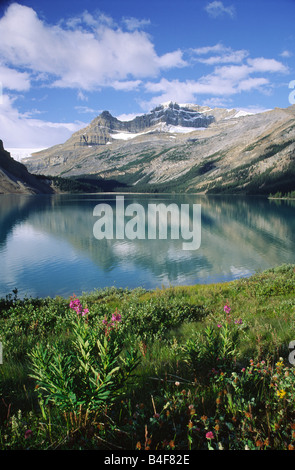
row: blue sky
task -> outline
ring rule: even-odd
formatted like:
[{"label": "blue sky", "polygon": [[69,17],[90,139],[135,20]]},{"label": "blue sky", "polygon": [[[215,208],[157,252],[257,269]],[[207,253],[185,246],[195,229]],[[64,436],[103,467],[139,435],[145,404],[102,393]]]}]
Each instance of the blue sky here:
[{"label": "blue sky", "polygon": [[121,0],[49,1],[25,0],[17,2],[0,2],[0,136],[6,148],[17,147],[42,148],[64,142],[75,131],[83,127],[104,110],[108,110],[117,118],[128,119],[148,111],[162,102],[194,103],[214,107],[234,108],[257,112],[278,107],[284,108],[290,106],[290,84],[295,78],[295,34],[294,30],[295,0]]}]

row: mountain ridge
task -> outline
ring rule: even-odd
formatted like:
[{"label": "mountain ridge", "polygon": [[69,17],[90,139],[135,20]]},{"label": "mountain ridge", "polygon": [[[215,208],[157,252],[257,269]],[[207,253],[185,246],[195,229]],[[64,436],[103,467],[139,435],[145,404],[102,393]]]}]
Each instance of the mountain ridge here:
[{"label": "mountain ridge", "polygon": [[180,105],[171,102],[153,109],[152,111],[128,121],[121,121],[105,111],[91,121],[89,125],[73,134],[66,142],[42,151],[22,161],[32,173],[78,178],[111,179],[136,191],[143,188],[150,190],[163,189],[202,193],[233,191],[251,194],[255,188],[259,193],[263,193],[280,181],[279,186],[286,177],[289,190],[294,169],[295,123],[295,105],[285,108],[276,108],[261,113],[251,114],[242,113],[235,109],[201,107],[197,105]]},{"label": "mountain ridge", "polygon": [[0,139],[0,194],[51,194],[53,191],[49,184],[46,183],[45,180],[42,181],[35,176],[29,173],[25,165],[14,160],[11,156],[9,152],[4,149],[3,141]]}]

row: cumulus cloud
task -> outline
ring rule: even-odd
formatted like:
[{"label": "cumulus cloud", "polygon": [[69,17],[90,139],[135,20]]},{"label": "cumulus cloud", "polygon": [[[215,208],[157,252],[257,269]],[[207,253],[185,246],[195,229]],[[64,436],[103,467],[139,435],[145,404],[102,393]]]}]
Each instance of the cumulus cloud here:
[{"label": "cumulus cloud", "polygon": [[109,86],[114,82],[151,77],[156,77],[162,69],[185,66],[181,51],[173,51],[160,56],[156,53],[153,43],[146,33],[134,28],[135,24],[131,27],[131,18],[128,23],[130,29],[126,32],[113,24],[110,18],[102,15],[95,17],[86,11],[79,17],[67,20],[66,25],[49,25],[40,19],[32,8],[14,3],[9,6],[0,22],[0,55],[7,64],[34,73],[40,73],[48,79],[48,85],[55,87],[79,88],[83,90],[92,90],[102,86]]},{"label": "cumulus cloud", "polygon": [[86,122],[65,123],[51,122],[32,118],[29,113],[20,113],[15,106],[15,99],[5,94],[4,93],[0,107],[0,120],[1,138],[6,148],[12,147],[33,148],[40,148],[49,147],[58,143],[62,143],[70,137],[72,133],[80,129],[86,125]]},{"label": "cumulus cloud", "polygon": [[250,66],[254,71],[259,72],[274,72],[287,73],[288,69],[285,65],[278,61],[274,59],[268,59],[261,57],[260,58],[248,59],[247,61]]},{"label": "cumulus cloud", "polygon": [[25,72],[20,72],[14,69],[8,67],[4,65],[0,65],[0,82],[2,89],[14,90],[17,91],[28,91],[30,88],[30,77],[29,73]]},{"label": "cumulus cloud", "polygon": [[[206,97],[204,103],[213,102],[225,102],[232,96],[242,92],[248,92],[256,90],[268,95],[272,90],[272,84],[269,77],[270,74],[279,73],[284,74],[289,71],[285,65],[274,59],[262,58],[249,58],[249,52],[245,50],[241,50],[235,51],[220,44],[215,45],[192,50],[194,55],[201,56],[209,55],[208,60],[203,62],[207,65],[214,65],[213,72],[203,76],[196,80],[168,80],[164,78],[157,82],[148,81],[145,85],[145,92],[156,95],[148,101],[143,101],[142,106],[147,109],[160,103],[173,100],[179,102],[199,102],[200,96],[207,95],[212,97],[210,98]],[[213,53],[219,55],[210,55]]]}]

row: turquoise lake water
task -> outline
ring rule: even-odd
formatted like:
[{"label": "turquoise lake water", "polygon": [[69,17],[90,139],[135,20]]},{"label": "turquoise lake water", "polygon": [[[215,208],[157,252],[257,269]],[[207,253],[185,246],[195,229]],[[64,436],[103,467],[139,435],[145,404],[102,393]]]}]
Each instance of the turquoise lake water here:
[{"label": "turquoise lake water", "polygon": [[[0,296],[4,297],[17,287],[19,297],[30,296],[67,296],[110,286],[134,288],[139,286],[149,289],[158,287],[229,281],[285,263],[295,263],[295,203],[290,201],[277,201],[259,197],[172,195],[124,195],[124,209],[134,203],[147,214],[149,205],[162,204],[167,208],[171,204],[180,209],[185,206],[190,210],[191,233],[200,232],[200,245],[198,249],[184,250],[183,243],[188,240],[180,236],[173,239],[168,224],[167,239],[161,239],[158,235],[153,239],[148,238],[148,220],[143,232],[135,224],[135,213],[120,219],[120,239],[115,229],[118,211],[116,194],[87,195],[28,196],[0,195],[0,258],[1,262],[0,279]],[[94,207],[105,204],[113,215],[112,223],[114,228],[112,239],[97,239],[94,234],[94,223],[102,219],[94,214]],[[131,220],[134,235],[146,235],[139,238],[122,237],[124,229]],[[194,225],[192,213],[194,207],[199,206],[201,211],[200,223]],[[173,217],[169,221],[172,225],[176,223]],[[183,226],[179,218],[179,229]]]}]

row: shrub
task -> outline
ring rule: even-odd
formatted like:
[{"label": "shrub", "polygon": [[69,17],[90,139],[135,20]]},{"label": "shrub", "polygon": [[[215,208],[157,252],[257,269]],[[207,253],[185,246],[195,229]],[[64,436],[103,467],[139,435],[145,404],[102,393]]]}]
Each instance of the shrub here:
[{"label": "shrub", "polygon": [[136,352],[133,348],[123,353],[123,344],[119,334],[121,316],[116,311],[113,315],[111,321],[104,320],[100,329],[97,330],[88,326],[87,318],[88,308],[83,308],[78,298],[71,301],[70,307],[77,313],[72,315],[70,344],[66,345],[58,340],[50,345],[38,344],[29,354],[32,372],[31,377],[37,381],[36,389],[40,395],[40,400],[45,399],[45,404],[52,403],[63,411],[72,411],[77,412],[78,410],[102,412],[106,406],[110,407],[119,393],[121,393],[126,382],[140,362]]}]

